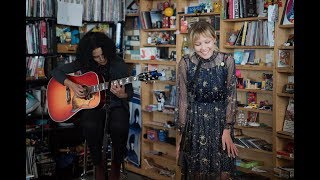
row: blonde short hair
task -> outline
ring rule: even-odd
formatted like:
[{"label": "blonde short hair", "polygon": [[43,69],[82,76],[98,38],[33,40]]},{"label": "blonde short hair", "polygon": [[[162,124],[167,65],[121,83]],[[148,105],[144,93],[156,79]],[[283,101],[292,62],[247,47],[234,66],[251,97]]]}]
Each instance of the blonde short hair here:
[{"label": "blonde short hair", "polygon": [[[201,20],[197,22],[193,24],[192,24],[189,35],[190,45],[193,49],[194,43],[195,41],[199,39],[201,35],[206,37],[210,37],[216,40],[217,36],[216,37],[215,31],[212,25],[206,21],[202,20]],[[218,48],[216,45],[215,50],[218,50]]]}]

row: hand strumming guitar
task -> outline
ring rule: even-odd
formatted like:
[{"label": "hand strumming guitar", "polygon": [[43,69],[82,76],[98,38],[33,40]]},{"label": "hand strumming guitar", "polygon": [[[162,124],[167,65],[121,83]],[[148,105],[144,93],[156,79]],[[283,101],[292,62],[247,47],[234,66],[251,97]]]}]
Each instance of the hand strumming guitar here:
[{"label": "hand strumming guitar", "polygon": [[68,88],[72,88],[71,89],[77,97],[81,97],[81,98],[85,97],[85,92],[84,94],[85,88],[82,87],[82,85],[75,83],[68,79],[65,79],[64,84],[64,85],[70,87]]}]

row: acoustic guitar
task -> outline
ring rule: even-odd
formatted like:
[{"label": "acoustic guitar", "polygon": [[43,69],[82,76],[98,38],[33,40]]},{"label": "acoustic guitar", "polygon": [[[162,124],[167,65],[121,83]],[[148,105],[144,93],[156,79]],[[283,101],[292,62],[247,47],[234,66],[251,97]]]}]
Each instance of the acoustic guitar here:
[{"label": "acoustic guitar", "polygon": [[[106,91],[109,86],[109,82],[104,81],[103,77],[94,72],[90,71],[80,75],[67,75],[68,79],[74,82],[82,85],[85,89],[85,97],[77,97],[71,89],[55,80],[54,78],[51,78],[48,83],[47,90],[48,112],[52,120],[56,122],[62,122],[66,121],[83,109],[90,109],[98,107],[103,107],[105,103],[106,97],[105,89]],[[115,83],[117,82],[121,85],[132,83],[134,81],[144,81],[157,80],[161,73],[158,73],[155,69],[155,71],[144,72],[137,75],[119,79],[110,82],[111,83]]]}]

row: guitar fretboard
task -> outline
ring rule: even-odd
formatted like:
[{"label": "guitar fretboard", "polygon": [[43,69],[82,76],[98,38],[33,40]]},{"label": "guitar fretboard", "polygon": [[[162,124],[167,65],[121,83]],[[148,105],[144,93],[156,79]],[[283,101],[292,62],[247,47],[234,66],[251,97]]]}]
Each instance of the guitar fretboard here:
[{"label": "guitar fretboard", "polygon": [[[117,81],[120,85],[125,85],[133,82],[134,81],[138,80],[139,79],[138,76],[132,76],[128,77],[125,78],[119,79],[118,79],[110,82],[112,83],[116,84]],[[106,82],[98,84],[90,87],[92,88],[91,91],[92,93],[108,89],[108,84],[109,82]]]}]

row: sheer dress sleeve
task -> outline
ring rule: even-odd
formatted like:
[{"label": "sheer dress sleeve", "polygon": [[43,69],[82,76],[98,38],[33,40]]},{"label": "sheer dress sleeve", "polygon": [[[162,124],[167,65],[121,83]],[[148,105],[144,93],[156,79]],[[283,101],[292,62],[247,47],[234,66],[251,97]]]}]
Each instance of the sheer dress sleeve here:
[{"label": "sheer dress sleeve", "polygon": [[227,100],[226,117],[226,121],[224,124],[224,129],[228,129],[234,126],[236,115],[236,103],[237,99],[236,84],[236,73],[235,62],[233,57],[231,54],[227,54],[226,57],[226,61],[225,59],[227,70],[228,70],[227,81],[227,95],[226,102]]},{"label": "sheer dress sleeve", "polygon": [[176,95],[177,101],[175,111],[175,121],[177,125],[178,130],[183,131],[186,120],[187,108],[188,105],[187,102],[187,59],[183,58],[179,61],[178,67],[177,82],[177,88]]}]

